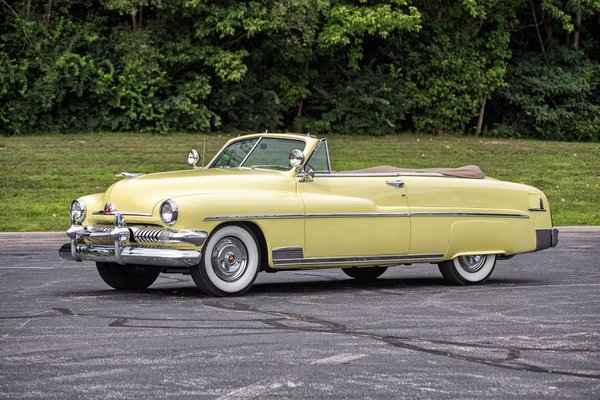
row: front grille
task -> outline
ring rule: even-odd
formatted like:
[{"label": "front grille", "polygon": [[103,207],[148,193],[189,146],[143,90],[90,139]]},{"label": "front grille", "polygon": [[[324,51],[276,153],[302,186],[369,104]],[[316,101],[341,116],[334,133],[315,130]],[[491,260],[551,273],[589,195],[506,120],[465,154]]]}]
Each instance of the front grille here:
[{"label": "front grille", "polygon": [[134,231],[133,237],[135,241],[141,244],[157,244],[164,243],[160,239],[162,234],[167,231],[163,229],[149,228],[141,228]]},{"label": "front grille", "polygon": [[175,244],[190,244],[196,246],[202,246],[208,235],[206,231],[192,230],[177,231],[160,227],[155,225],[125,226],[117,222],[114,226],[100,225],[96,226],[78,227],[73,227],[66,233],[74,240],[82,240],[89,245],[113,245],[124,244],[130,242],[139,246],[157,247],[161,248]]}]

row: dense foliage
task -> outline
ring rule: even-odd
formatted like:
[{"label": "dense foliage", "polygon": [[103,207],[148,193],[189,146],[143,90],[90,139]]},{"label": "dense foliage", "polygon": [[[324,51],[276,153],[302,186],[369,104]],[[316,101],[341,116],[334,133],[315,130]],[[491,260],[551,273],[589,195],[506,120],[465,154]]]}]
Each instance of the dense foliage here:
[{"label": "dense foliage", "polygon": [[600,0],[354,0],[257,0],[253,1],[153,0],[0,0],[0,131],[8,135],[32,132],[101,130],[132,131],[286,130],[384,135],[406,130],[430,133],[468,133],[566,140],[600,140]]}]

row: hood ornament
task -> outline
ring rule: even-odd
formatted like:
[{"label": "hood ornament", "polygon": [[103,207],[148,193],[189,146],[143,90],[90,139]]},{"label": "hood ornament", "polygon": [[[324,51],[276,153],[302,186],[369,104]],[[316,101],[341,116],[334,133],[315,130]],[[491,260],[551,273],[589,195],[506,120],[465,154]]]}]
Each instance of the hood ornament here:
[{"label": "hood ornament", "polygon": [[121,173],[114,176],[118,177],[122,177],[128,179],[132,179],[145,175],[145,173],[135,173],[125,172],[121,172]]},{"label": "hood ornament", "polygon": [[117,211],[116,207],[113,203],[109,202],[108,202],[104,205],[103,212],[106,215],[110,215]]}]

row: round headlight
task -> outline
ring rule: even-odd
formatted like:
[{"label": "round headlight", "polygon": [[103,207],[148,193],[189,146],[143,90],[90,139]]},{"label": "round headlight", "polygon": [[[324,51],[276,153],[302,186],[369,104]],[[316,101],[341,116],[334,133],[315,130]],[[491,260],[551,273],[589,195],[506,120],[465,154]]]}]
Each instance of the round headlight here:
[{"label": "round headlight", "polygon": [[162,203],[160,210],[160,214],[161,218],[165,223],[170,225],[174,224],[177,220],[178,216],[178,209],[176,203],[172,200],[167,200]]},{"label": "round headlight", "polygon": [[85,218],[86,210],[86,206],[84,201],[80,199],[76,199],[71,203],[70,212],[71,220],[72,224],[84,222],[83,221]]}]

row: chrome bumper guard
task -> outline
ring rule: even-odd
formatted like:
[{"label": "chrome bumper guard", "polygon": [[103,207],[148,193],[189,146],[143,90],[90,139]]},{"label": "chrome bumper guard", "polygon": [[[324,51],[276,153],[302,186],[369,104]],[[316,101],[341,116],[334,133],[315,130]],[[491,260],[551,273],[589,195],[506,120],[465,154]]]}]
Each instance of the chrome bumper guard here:
[{"label": "chrome bumper guard", "polygon": [[556,227],[551,229],[540,229],[536,230],[536,251],[538,251],[553,247],[555,247],[558,243],[559,230]]},{"label": "chrome bumper guard", "polygon": [[[185,249],[157,248],[147,247],[153,244],[167,244],[186,243],[201,246],[209,235],[204,231],[175,231],[161,228],[127,227],[122,214],[115,213],[114,227],[105,227],[99,228],[79,226],[72,220],[72,225],[65,234],[71,239],[70,244],[63,245],[59,251],[60,256],[65,259],[76,261],[88,261],[115,262],[122,265],[131,264],[175,267],[180,266],[190,266],[200,263],[201,251]],[[113,245],[84,243],[84,239],[91,241],[112,241]]]}]

